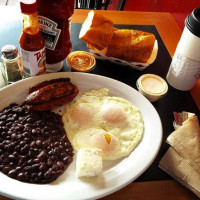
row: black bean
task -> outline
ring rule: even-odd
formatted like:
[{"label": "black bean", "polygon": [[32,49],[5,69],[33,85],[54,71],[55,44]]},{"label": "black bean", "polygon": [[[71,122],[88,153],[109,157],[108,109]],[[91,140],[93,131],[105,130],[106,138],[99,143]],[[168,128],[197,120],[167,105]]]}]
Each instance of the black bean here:
[{"label": "black bean", "polygon": [[[0,121],[0,126],[2,126],[6,124],[6,122],[4,121]],[[1,116],[0,118],[1,120]]]},{"label": "black bean", "polygon": [[5,131],[2,131],[1,136],[2,138],[6,138],[7,134]]},{"label": "black bean", "polygon": [[19,145],[20,145],[21,148],[25,146],[26,144],[26,142],[24,141],[20,141]]},{"label": "black bean", "polygon": [[29,137],[30,136],[30,132],[27,132],[27,131],[23,133],[22,136],[25,137]]},{"label": "black bean", "polygon": [[31,148],[34,148],[36,146],[36,142],[34,141],[32,141],[30,145]]},{"label": "black bean", "polygon": [[24,182],[37,183],[47,183],[56,179],[59,175],[63,173],[67,166],[72,162],[73,154],[73,150],[66,136],[63,126],[61,116],[50,111],[44,112],[32,111],[21,105],[13,104],[0,112],[0,171],[9,176]]},{"label": "black bean", "polygon": [[4,168],[3,166],[2,172],[6,174],[10,171],[10,167],[6,166]]},{"label": "black bean", "polygon": [[8,127],[9,127],[14,123],[10,122],[7,122],[6,125]]},{"label": "black bean", "polygon": [[19,171],[23,168],[21,166],[17,166],[16,169],[18,171]]},{"label": "black bean", "polygon": [[42,143],[42,140],[38,139],[40,140],[36,140],[36,145],[39,147],[41,147]]},{"label": "black bean", "polygon": [[12,111],[17,113],[21,113],[23,110],[21,107],[15,106],[12,108]]},{"label": "black bean", "polygon": [[40,163],[40,161],[37,157],[36,159],[34,159],[35,164],[36,163]]},{"label": "black bean", "polygon": [[41,134],[41,129],[40,128],[36,128],[36,132],[37,134]]},{"label": "black bean", "polygon": [[25,174],[21,172],[22,173],[18,173],[17,178],[19,180],[24,180],[26,176],[25,175]]},{"label": "black bean", "polygon": [[2,115],[1,117],[0,115],[0,120],[6,120],[7,118],[7,116],[6,115]]},{"label": "black bean", "polygon": [[18,125],[17,123],[17,127],[20,129],[18,130],[23,130],[24,129],[24,125],[19,123]]},{"label": "black bean", "polygon": [[13,169],[8,172],[8,176],[12,177],[16,177],[17,175],[17,170],[15,169]]},{"label": "black bean", "polygon": [[34,179],[39,175],[36,173],[32,173],[31,176],[32,179]]},{"label": "black bean", "polygon": [[15,161],[17,160],[16,156],[12,154],[11,153],[8,157],[10,160]]},{"label": "black bean", "polygon": [[22,155],[23,154],[28,152],[29,150],[30,145],[28,144],[26,144],[21,150]]},{"label": "black bean", "polygon": [[67,156],[63,158],[63,162],[66,164],[68,161],[69,157]]},{"label": "black bean", "polygon": [[27,162],[28,165],[30,165],[34,163],[34,160],[33,159],[29,159]]},{"label": "black bean", "polygon": [[42,174],[44,173],[40,172],[38,174],[38,179],[42,179],[44,175]]},{"label": "black bean", "polygon": [[61,168],[65,167],[64,166],[64,163],[60,161],[59,160],[56,164]]},{"label": "black bean", "polygon": [[34,157],[36,154],[34,150],[33,149],[29,149],[28,155],[31,157]]},{"label": "black bean", "polygon": [[22,134],[17,134],[17,139],[18,139],[22,138]]},{"label": "black bean", "polygon": [[34,121],[34,119],[30,117],[29,118],[28,117],[26,121],[28,122],[26,123],[33,123]]},{"label": "black bean", "polygon": [[36,129],[32,129],[31,133],[35,135],[36,133],[37,135],[37,133]]},{"label": "black bean", "polygon": [[47,159],[47,155],[45,151],[41,151],[37,157],[40,161],[45,161]]},{"label": "black bean", "polygon": [[20,145],[16,145],[14,149],[14,151],[19,152],[21,148]]},{"label": "black bean", "polygon": [[15,133],[14,132],[11,136],[11,137],[14,141],[17,137],[17,134]]},{"label": "black bean", "polygon": [[47,167],[45,162],[41,162],[39,169],[42,171],[44,171],[46,168]]}]

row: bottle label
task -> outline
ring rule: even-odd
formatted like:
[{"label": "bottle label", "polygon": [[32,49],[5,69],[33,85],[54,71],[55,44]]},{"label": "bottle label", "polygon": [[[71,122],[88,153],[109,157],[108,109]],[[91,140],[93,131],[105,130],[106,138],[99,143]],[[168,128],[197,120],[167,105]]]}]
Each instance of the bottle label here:
[{"label": "bottle label", "polygon": [[38,18],[39,26],[40,26],[40,30],[45,40],[45,44],[47,49],[54,50],[58,41],[61,31],[62,30],[57,28],[58,24],[50,19],[43,16],[40,16],[39,14]]},{"label": "bottle label", "polygon": [[176,51],[175,53],[167,76],[168,80],[169,83],[176,88],[183,90],[187,90],[191,89],[200,76],[200,62],[193,60],[184,55],[183,54]]},{"label": "bottle label", "polygon": [[42,74],[46,72],[46,52],[45,47],[37,51],[27,51],[21,48],[22,61],[23,65],[24,76],[26,77],[38,75]]}]

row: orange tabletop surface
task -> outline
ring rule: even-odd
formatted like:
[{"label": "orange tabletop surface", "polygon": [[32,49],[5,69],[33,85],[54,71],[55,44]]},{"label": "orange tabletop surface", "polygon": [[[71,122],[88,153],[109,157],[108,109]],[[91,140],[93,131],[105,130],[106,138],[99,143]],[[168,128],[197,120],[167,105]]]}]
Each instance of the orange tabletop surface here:
[{"label": "orange tabletop surface", "polygon": [[[101,13],[106,17],[110,18],[114,23],[115,24],[126,24],[131,25],[129,24],[140,25],[155,25],[171,56],[172,58],[173,56],[177,45],[181,36],[182,32],[181,28],[179,26],[172,15],[172,14],[168,13],[154,12],[144,12],[122,11],[114,11],[102,10],[100,11],[96,11]],[[198,107],[200,110],[200,80],[199,80],[190,92]],[[79,23],[83,22],[84,20],[87,16],[88,11],[86,10],[75,10],[74,17],[73,15],[72,22]]]},{"label": "orange tabletop surface", "polygon": [[[182,33],[182,31],[171,14],[170,13],[148,12],[114,11],[108,11],[103,10],[99,11],[96,11],[102,13],[105,17],[109,17],[115,24],[119,24],[150,25],[155,25],[160,35],[168,50],[170,55],[173,56],[178,42]],[[144,199],[153,200],[167,200],[171,199],[182,200],[193,200],[198,199],[193,193],[183,186],[174,180],[164,180],[160,181],[136,182],[130,184],[122,189],[101,199],[104,200],[120,200],[124,199],[129,200],[135,199],[140,200],[146,200]],[[72,23],[82,23],[87,16],[88,10],[76,10],[72,18]],[[191,91],[192,95],[200,109],[200,95],[199,94],[200,80]],[[11,198],[0,196],[0,200],[8,200]]]}]

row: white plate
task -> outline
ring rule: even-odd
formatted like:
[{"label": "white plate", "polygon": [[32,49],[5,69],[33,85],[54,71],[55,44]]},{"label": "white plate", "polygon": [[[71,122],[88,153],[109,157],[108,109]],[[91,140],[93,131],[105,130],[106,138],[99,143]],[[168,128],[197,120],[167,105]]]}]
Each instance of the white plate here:
[{"label": "white plate", "polygon": [[[30,199],[53,200],[57,199],[60,200],[72,200],[79,199],[83,200],[88,199],[96,199],[105,196],[118,190],[130,183],[140,176],[151,164],[154,160],[159,150],[162,139],[162,125],[159,116],[151,103],[133,88],[119,81],[101,76],[82,73],[61,72],[59,73],[53,73],[34,77],[23,80],[6,87],[0,91],[0,110],[6,106],[13,102],[20,103],[27,96],[29,87],[35,85],[36,83],[54,78],[69,77],[72,83],[77,85],[80,91],[78,98],[81,93],[90,89],[94,88],[98,89],[104,87],[109,88],[111,95],[122,97],[128,100],[140,109],[144,122],[145,127],[144,136],[141,142],[133,152],[126,158],[116,161],[107,161],[104,165],[103,173],[100,176],[88,179],[78,179],[75,175],[75,160],[64,173],[57,180],[49,184],[30,184],[17,181],[8,177],[2,173],[0,173],[0,193],[5,196],[16,199]],[[57,109],[58,111],[64,107]]]}]

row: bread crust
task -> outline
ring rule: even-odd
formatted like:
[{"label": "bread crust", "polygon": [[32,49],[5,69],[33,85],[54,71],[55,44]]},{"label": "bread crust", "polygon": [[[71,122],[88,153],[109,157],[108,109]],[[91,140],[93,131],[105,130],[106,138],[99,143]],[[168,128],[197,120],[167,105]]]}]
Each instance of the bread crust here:
[{"label": "bread crust", "polygon": [[[88,16],[88,19],[83,23],[80,34],[79,33],[79,38],[84,41],[91,45],[95,48],[99,50],[101,50],[105,48],[110,41],[112,37],[113,31],[113,22],[110,20],[95,12],[96,11],[91,11]],[[90,23],[90,27],[89,25]]]},{"label": "bread crust", "polygon": [[113,35],[111,40],[107,48],[106,56],[113,57],[128,61],[129,62],[136,62],[147,63],[147,62],[150,57],[152,53],[155,41],[155,37],[153,34],[136,30],[124,29],[118,29],[113,32]]}]

